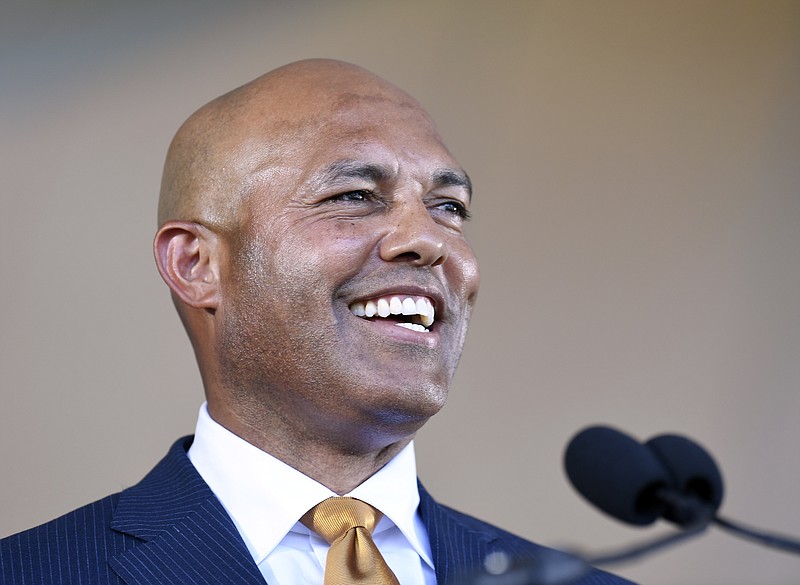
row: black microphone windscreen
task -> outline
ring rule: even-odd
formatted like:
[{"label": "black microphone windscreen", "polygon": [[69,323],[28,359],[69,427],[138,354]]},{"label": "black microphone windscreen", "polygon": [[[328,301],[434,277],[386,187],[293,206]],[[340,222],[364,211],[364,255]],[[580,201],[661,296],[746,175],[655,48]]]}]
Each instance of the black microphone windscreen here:
[{"label": "black microphone windscreen", "polygon": [[652,523],[664,513],[665,506],[656,493],[670,485],[670,479],[664,467],[651,450],[626,434],[608,427],[597,426],[588,428],[578,433],[570,442],[565,453],[564,462],[566,473],[573,485],[586,499],[611,516],[634,525],[647,525]]},{"label": "black microphone windscreen", "polygon": [[[651,438],[645,444],[660,460],[673,480],[673,484],[682,495],[695,498],[707,506],[712,514],[720,507],[724,495],[723,481],[719,468],[713,458],[702,446],[686,437],[673,434],[665,434]],[[665,518],[675,522],[682,523],[675,510],[667,509]]]}]

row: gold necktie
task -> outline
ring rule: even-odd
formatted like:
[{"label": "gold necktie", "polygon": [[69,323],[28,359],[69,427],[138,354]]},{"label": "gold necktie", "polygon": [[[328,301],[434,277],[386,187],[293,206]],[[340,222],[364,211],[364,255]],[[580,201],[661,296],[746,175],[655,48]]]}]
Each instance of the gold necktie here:
[{"label": "gold necktie", "polygon": [[371,534],[382,514],[365,502],[349,497],[332,497],[325,500],[307,512],[301,519],[302,523],[325,539],[330,545],[324,575],[324,585],[399,585],[399,582],[381,555],[373,541]]}]

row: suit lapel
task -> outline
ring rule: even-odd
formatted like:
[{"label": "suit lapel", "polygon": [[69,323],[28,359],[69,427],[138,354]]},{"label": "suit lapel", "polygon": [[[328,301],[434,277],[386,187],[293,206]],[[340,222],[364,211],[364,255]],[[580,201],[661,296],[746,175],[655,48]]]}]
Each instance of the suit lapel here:
[{"label": "suit lapel", "polygon": [[125,582],[131,585],[194,584],[220,584],[241,583],[264,585],[264,580],[249,554],[236,529],[223,510],[210,501],[196,509],[194,513],[175,524],[172,529],[145,543],[112,558],[110,564]]},{"label": "suit lapel", "polygon": [[428,532],[437,581],[441,585],[448,585],[466,582],[468,578],[475,575],[482,567],[483,561],[490,549],[490,545],[493,539],[471,530],[462,523],[450,509],[436,502],[420,484],[420,514]]},{"label": "suit lapel", "polygon": [[122,493],[111,524],[112,529],[134,536],[145,542],[114,556],[108,562],[126,584],[133,585],[200,584],[218,584],[241,583],[264,585],[264,580],[233,523],[220,503],[193,467],[186,454],[192,438],[186,438],[176,443],[167,455],[142,482]]}]

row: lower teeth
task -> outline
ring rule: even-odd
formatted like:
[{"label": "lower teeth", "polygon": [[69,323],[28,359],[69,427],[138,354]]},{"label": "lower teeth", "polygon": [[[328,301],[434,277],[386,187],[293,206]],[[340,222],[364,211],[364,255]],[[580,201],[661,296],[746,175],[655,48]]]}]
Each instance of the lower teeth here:
[{"label": "lower teeth", "polygon": [[426,328],[424,326],[412,323],[396,323],[397,326],[403,327],[414,331],[421,332],[428,332],[430,331]]}]

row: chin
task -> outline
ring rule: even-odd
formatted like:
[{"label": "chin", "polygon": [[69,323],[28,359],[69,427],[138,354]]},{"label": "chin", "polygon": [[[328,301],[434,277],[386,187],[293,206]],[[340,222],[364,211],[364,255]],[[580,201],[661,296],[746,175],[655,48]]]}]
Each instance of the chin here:
[{"label": "chin", "polygon": [[404,426],[414,426],[416,430],[430,418],[439,412],[444,405],[447,397],[447,386],[430,385],[411,385],[380,391],[375,395],[384,396],[384,400],[377,401],[372,405],[376,407],[371,411],[387,423]]}]

